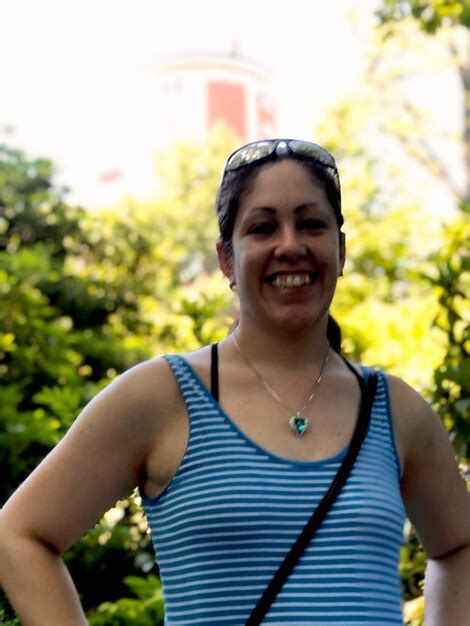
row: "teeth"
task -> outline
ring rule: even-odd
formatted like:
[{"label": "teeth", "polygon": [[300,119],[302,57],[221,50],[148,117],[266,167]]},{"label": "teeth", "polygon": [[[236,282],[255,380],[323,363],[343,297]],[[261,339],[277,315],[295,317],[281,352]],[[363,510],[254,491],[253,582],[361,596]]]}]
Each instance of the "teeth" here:
[{"label": "teeth", "polygon": [[276,287],[292,287],[311,284],[310,276],[307,274],[295,275],[277,275],[272,284]]}]

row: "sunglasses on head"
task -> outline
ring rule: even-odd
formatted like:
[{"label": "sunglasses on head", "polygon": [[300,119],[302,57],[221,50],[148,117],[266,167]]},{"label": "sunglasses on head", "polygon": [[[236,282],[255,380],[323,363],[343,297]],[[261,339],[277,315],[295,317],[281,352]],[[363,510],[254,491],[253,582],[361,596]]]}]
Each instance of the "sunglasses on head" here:
[{"label": "sunglasses on head", "polygon": [[307,141],[287,139],[270,139],[250,143],[238,149],[229,156],[225,166],[224,173],[237,170],[245,166],[256,163],[260,163],[274,156],[280,157],[290,155],[317,163],[328,169],[338,191],[340,190],[340,186],[339,177],[335,161],[331,154],[319,145]]}]

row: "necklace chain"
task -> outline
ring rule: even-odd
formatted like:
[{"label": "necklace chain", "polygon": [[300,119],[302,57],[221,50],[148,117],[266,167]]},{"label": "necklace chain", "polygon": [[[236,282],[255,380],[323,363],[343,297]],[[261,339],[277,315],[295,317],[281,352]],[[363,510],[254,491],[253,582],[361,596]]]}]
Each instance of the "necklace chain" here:
[{"label": "necklace chain", "polygon": [[264,387],[273,398],[292,416],[290,420],[290,425],[296,434],[301,435],[307,430],[308,424],[308,419],[304,412],[312,401],[316,396],[317,389],[322,379],[323,372],[329,357],[330,349],[329,345],[321,366],[319,375],[314,385],[312,392],[303,406],[300,410],[294,411],[286,405],[277,393],[268,383],[261,374],[250,361],[246,355],[242,350],[237,338],[235,331],[233,337],[234,346],[241,357],[247,365],[255,374]]}]

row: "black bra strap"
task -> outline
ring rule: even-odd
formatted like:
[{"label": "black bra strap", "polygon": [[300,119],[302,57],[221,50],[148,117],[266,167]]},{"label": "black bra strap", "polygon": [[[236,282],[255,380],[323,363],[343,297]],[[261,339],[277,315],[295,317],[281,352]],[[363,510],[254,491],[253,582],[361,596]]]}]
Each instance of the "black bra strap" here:
[{"label": "black bra strap", "polygon": [[218,366],[218,343],[211,344],[211,394],[218,403],[219,397],[219,389]]}]

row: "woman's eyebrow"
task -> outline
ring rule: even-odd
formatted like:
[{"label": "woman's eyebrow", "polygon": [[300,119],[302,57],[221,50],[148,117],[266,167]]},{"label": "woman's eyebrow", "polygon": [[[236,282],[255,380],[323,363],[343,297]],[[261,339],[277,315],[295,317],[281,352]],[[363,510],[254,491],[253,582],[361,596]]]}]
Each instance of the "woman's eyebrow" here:
[{"label": "woman's eyebrow", "polygon": [[271,207],[267,206],[261,206],[259,207],[254,207],[249,211],[248,215],[250,216],[256,213],[261,213],[265,212],[273,215],[277,213],[277,210]]},{"label": "woman's eyebrow", "polygon": [[[277,209],[269,206],[261,206],[259,207],[254,207],[249,211],[249,215],[259,212],[265,212],[271,215],[275,215],[277,213]],[[307,209],[312,208],[317,208],[319,205],[315,202],[310,202],[298,206],[294,209],[294,213],[299,213]]]}]

